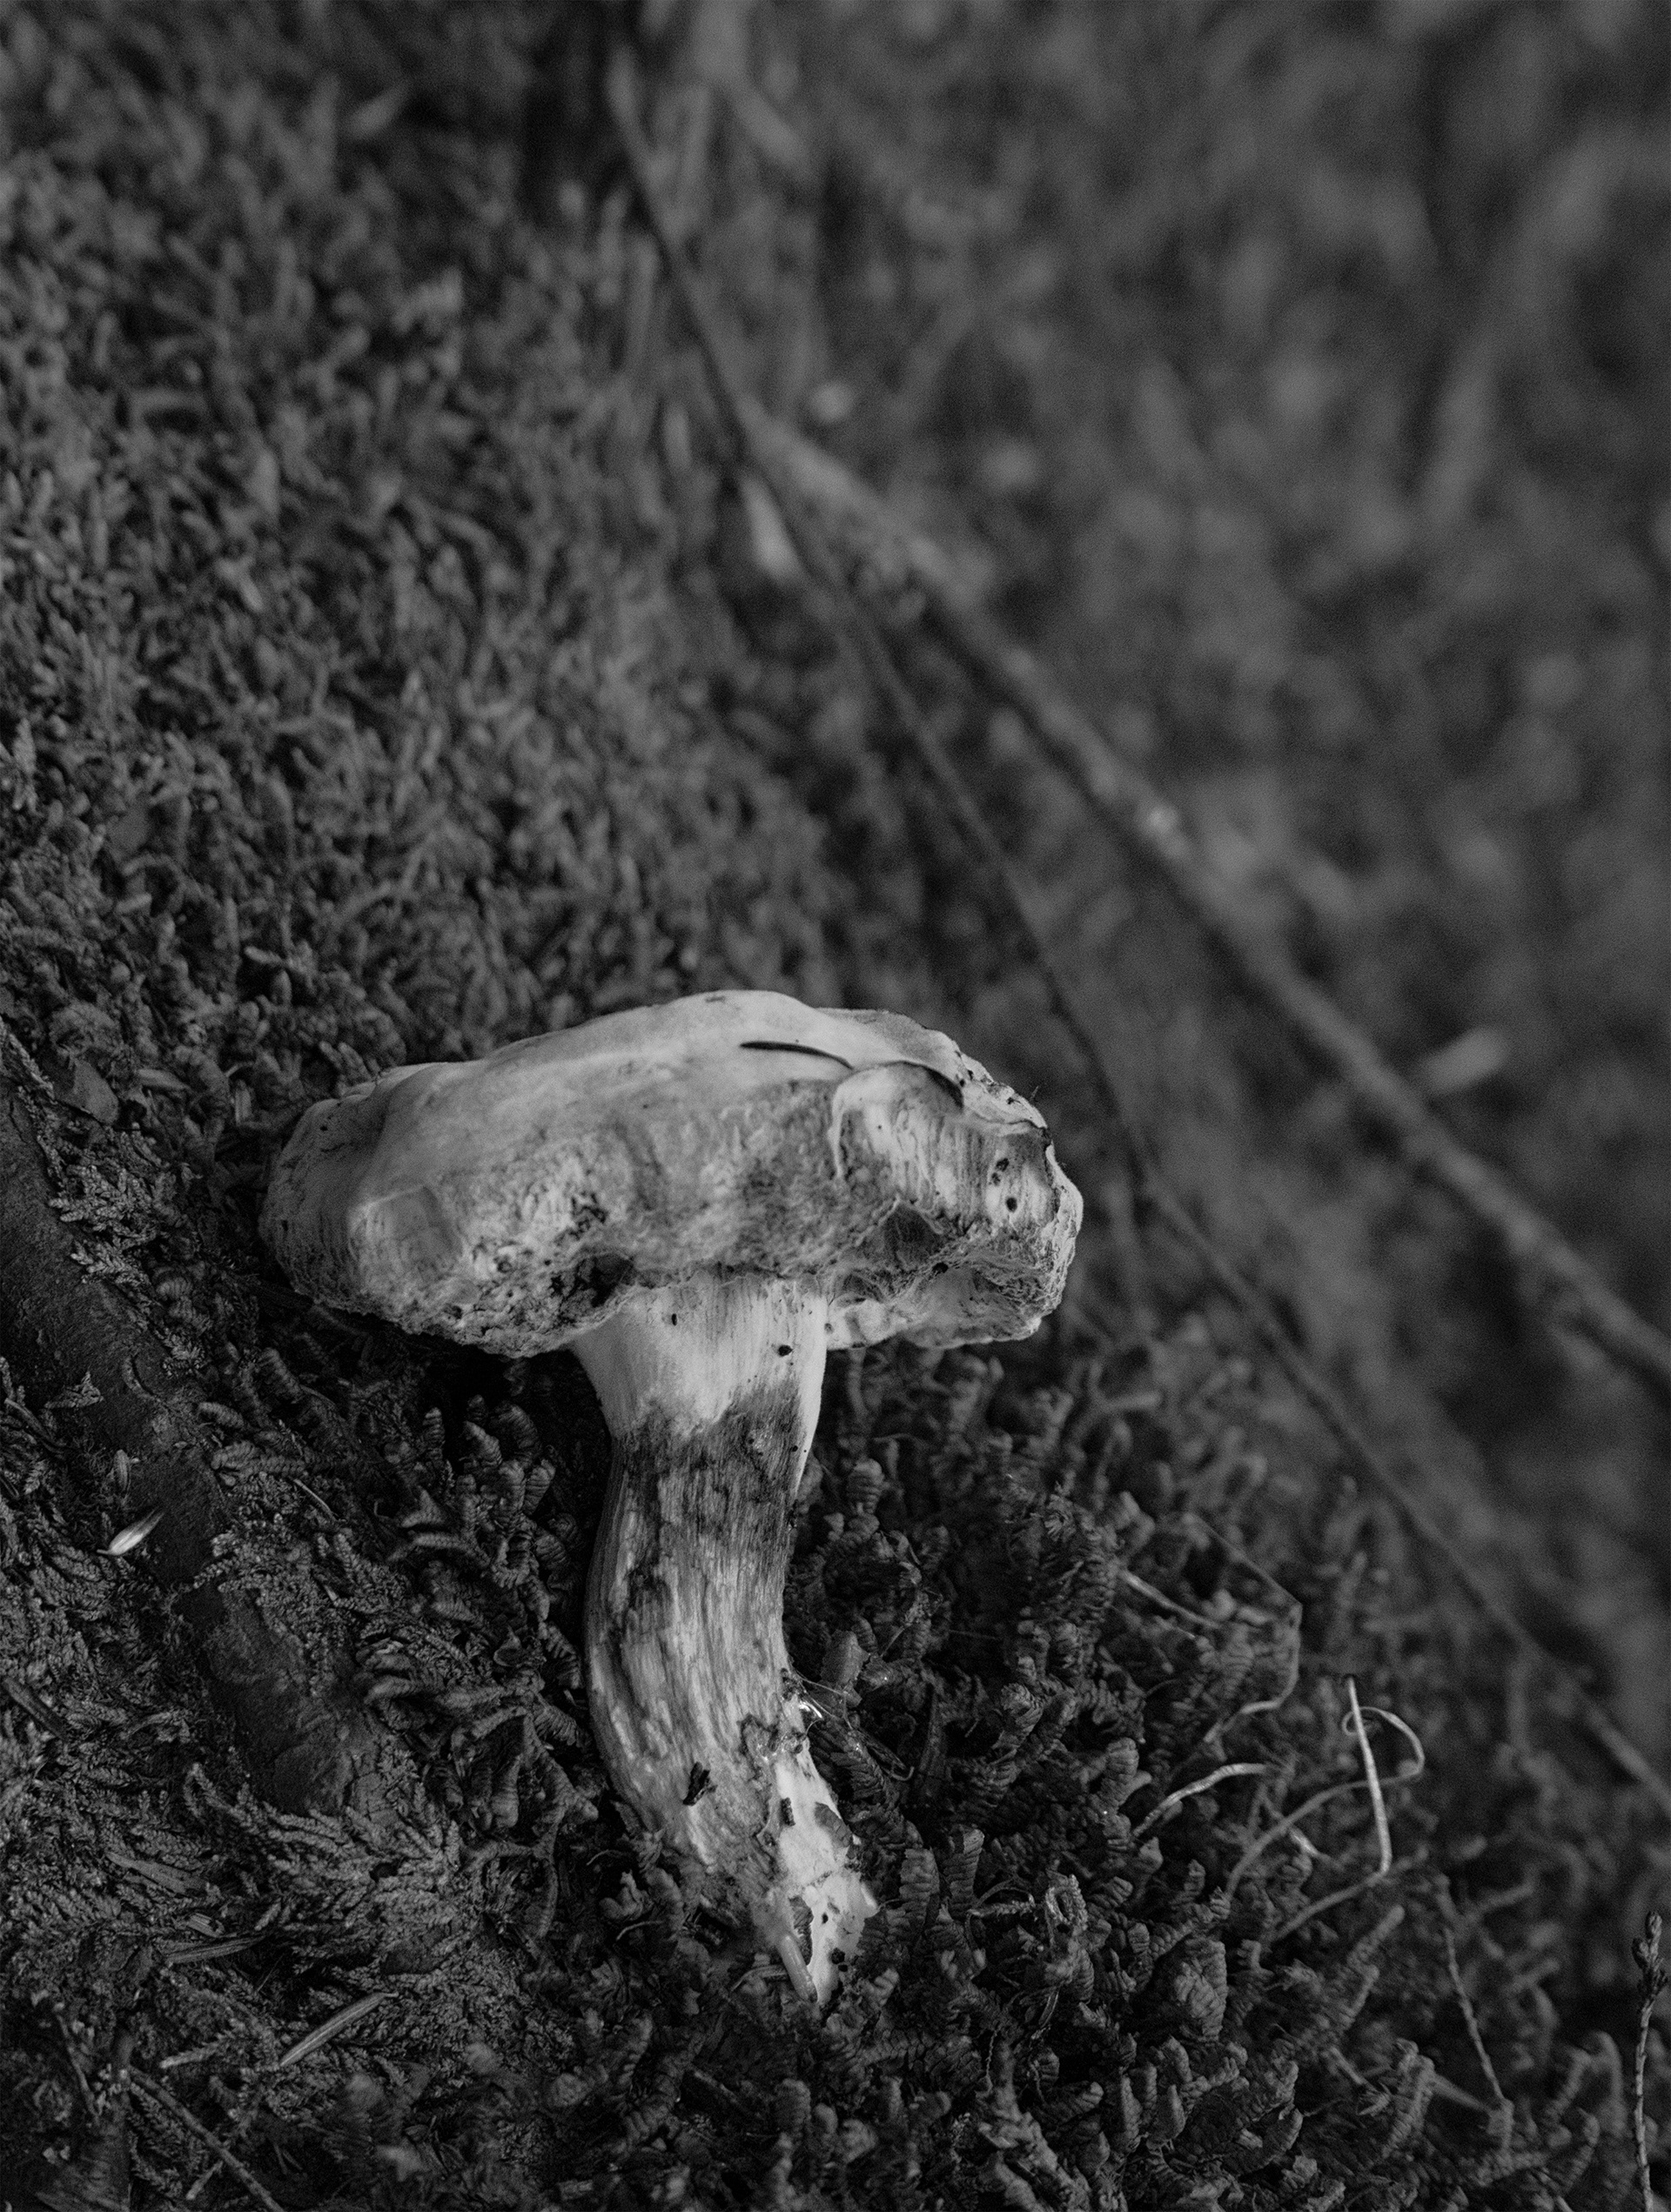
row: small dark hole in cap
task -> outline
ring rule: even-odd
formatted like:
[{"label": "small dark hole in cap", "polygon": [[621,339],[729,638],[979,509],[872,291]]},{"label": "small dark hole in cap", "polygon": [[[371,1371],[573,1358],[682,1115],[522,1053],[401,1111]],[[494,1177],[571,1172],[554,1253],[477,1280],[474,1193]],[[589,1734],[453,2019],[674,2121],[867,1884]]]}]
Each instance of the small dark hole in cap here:
[{"label": "small dark hole in cap", "polygon": [[1012,1195],[1005,1202],[1007,1210],[1013,1213],[1018,1208],[1018,1199]]},{"label": "small dark hole in cap", "polygon": [[788,1344],[777,1346],[777,1352],[779,1357],[787,1357],[790,1355],[792,1347]]}]

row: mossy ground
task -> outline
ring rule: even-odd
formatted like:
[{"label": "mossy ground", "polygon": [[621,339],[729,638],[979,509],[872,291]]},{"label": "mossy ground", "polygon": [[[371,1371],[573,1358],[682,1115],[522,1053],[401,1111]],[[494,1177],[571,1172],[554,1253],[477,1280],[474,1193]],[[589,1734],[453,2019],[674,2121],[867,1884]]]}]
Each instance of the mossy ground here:
[{"label": "mossy ground", "polygon": [[[797,606],[760,573],[714,462],[708,405],[603,154],[527,208],[524,131],[543,19],[515,7],[78,6],[3,20],[11,155],[1,181],[0,1002],[5,1076],[27,1100],[83,1251],[195,1374],[238,1531],[219,1571],[309,1599],[410,1779],[400,1820],[276,1813],[258,1799],[141,1554],[111,1559],[123,1473],[69,1450],[54,1410],[10,1387],[0,1424],[0,2198],[94,2204],[88,2147],[117,2141],[111,2050],[131,2037],[127,2186],[136,2206],[240,2201],[157,2083],[289,2205],[896,2206],[1614,2207],[1629,2192],[1630,1939],[1665,1876],[1653,1807],[1550,1716],[1541,1683],[1419,1564],[1175,1262],[1150,1255],[1144,1330],[1117,1302],[1131,1250],[1101,1236],[1064,1319],[1002,1358],[874,1354],[833,1376],[786,1609],[792,1652],[825,1702],[818,1751],[862,1836],[883,1907],[840,2006],[815,2024],[715,1900],[681,1885],[612,1798],[593,1755],[573,1642],[607,1442],[572,1362],[508,1368],[413,1346],[299,1304],[261,1257],[252,1229],[266,1163],[300,1105],[394,1060],[448,1055],[709,983],[754,983],[936,1016],[1051,1106],[1100,1196],[1117,1172],[937,828],[862,748],[864,706]],[[1191,1091],[1172,1012],[1131,1030],[1137,1088],[1171,1103],[1174,1153],[1234,1161],[1220,1116],[1246,1095],[1197,1031]],[[775,292],[796,225],[731,177],[715,211],[715,262]],[[1395,1857],[1383,1877],[1346,1683],[1419,1736],[1424,1773],[1395,1725],[1371,1718]],[[1017,832],[1059,856],[1067,823],[1010,755]],[[1156,966],[1115,1004],[1181,991],[1190,962],[1138,916]],[[1357,1250],[1381,1183],[1350,1217],[1331,1192],[1309,1209]],[[780,405],[807,387],[808,359],[759,379]],[[1671,2082],[1655,2037],[1648,2114],[1663,2126]]]}]

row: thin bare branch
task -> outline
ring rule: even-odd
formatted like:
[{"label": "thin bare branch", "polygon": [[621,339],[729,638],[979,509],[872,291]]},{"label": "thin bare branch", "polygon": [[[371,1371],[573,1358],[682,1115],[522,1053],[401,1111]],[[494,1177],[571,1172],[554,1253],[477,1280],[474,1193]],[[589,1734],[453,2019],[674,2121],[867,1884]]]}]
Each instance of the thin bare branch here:
[{"label": "thin bare branch", "polygon": [[276,2062],[280,2069],[299,2064],[382,2004],[391,1993],[380,1988],[350,2002],[285,2050]]},{"label": "thin bare branch", "polygon": [[1360,1750],[1372,1806],[1381,1873],[1385,1873],[1392,1862],[1390,1824],[1385,1804],[1379,1768],[1365,1727],[1354,1679],[1348,1677],[1347,1685],[1351,1708],[1350,1722]]},{"label": "thin bare branch", "polygon": [[1034,913],[1031,898],[966,784],[916,702],[876,621],[861,602],[822,524],[757,429],[757,418],[731,364],[727,341],[666,211],[639,120],[633,62],[624,48],[614,58],[607,84],[611,113],[644,212],[701,352],[740,466],[753,469],[769,486],[831,630],[857,660],[980,866],[982,878],[1047,991],[1052,1011],[1072,1042],[1128,1158],[1137,1200],[1191,1250],[1357,1467],[1390,1501],[1420,1543],[1444,1562],[1488,1618],[1552,1677],[1563,1701],[1625,1770],[1671,1812],[1671,1788],[1602,1707],[1497,1599],[1363,1432],[1343,1403],[1282,1327],[1270,1303],[1220,1251],[1160,1172],[1153,1151],[1131,1110],[1103,1040],[1079,1011],[1071,986]]},{"label": "thin bare branch", "polygon": [[1441,1928],[1446,1952],[1447,1971],[1477,2061],[1493,2095],[1492,2115],[1494,2125],[1505,2138],[1513,2130],[1513,2103],[1504,2092],[1492,2061],[1475,2009],[1466,1986],[1452,1927],[1447,1920]]},{"label": "thin bare branch", "polygon": [[1157,1176],[1144,1183],[1145,1198],[1162,1220],[1191,1250],[1284,1371],[1293,1387],[1332,1435],[1349,1461],[1386,1498],[1422,1548],[1446,1566],[1486,1618],[1541,1669],[1555,1694],[1557,1707],[1583,1726],[1623,1770],[1650,1793],[1668,1817],[1671,1817],[1671,1784],[1654,1767],[1571,1670],[1542,1646],[1500,1599],[1366,1435],[1343,1400],[1290,1337],[1269,1301],[1218,1249],[1195,1221],[1180,1197]]},{"label": "thin bare branch", "polygon": [[1647,2048],[1654,2008],[1668,1982],[1667,1972],[1659,1954],[1664,1917],[1654,1909],[1647,1914],[1644,1934],[1632,1944],[1639,1974],[1639,2008],[1634,2062],[1632,2117],[1633,2142],[1644,2212],[1654,2212],[1654,2200],[1650,2176],[1645,2106]]},{"label": "thin bare branch", "polygon": [[1671,1339],[1636,1312],[1500,1173],[1463,1144],[1357,1024],[1293,965],[1284,948],[1239,910],[1198,851],[1179,809],[1066,698],[1039,663],[979,610],[961,586],[956,565],[919,532],[892,518],[884,502],[823,451],[751,403],[745,412],[755,444],[796,493],[868,552],[882,577],[906,575],[922,593],[938,629],[979,683],[1009,704],[1101,822],[1158,875],[1240,982],[1274,1014],[1313,1060],[1344,1083],[1359,1109],[1415,1171],[1446,1190],[1500,1242],[1531,1297],[1555,1320],[1576,1330],[1645,1385],[1661,1405],[1671,1405]]},{"label": "thin bare branch", "polygon": [[1268,1770],[1263,1762],[1233,1762],[1219,1766],[1208,1775],[1169,1793],[1132,1832],[1132,1843],[1139,1842],[1190,1798],[1204,1793],[1229,1779],[1265,1773]]},{"label": "thin bare branch", "polygon": [[162,2083],[135,2069],[130,2075],[131,2086],[139,2095],[142,2101],[161,2108],[171,2118],[203,2145],[265,2212],[285,2212],[278,2202],[252,2172]]}]

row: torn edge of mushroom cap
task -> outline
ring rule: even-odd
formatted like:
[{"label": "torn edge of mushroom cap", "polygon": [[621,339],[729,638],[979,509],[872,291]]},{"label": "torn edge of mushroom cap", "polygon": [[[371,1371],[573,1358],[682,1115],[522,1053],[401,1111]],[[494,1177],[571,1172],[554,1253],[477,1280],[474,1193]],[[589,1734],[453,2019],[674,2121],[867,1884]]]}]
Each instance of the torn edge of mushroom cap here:
[{"label": "torn edge of mushroom cap", "polygon": [[812,1009],[781,994],[733,991],[641,1009],[505,1048],[481,1062],[402,1068],[309,1110],[278,1163],[262,1216],[263,1234],[294,1281],[329,1304],[378,1314],[402,1327],[523,1357],[569,1344],[661,1285],[721,1268],[797,1280],[829,1302],[832,1346],[905,1335],[928,1344],[955,1344],[1026,1335],[1059,1300],[1082,1212],[1079,1194],[1058,1168],[1038,1112],[943,1036],[893,1014]]},{"label": "torn edge of mushroom cap", "polygon": [[1084,1213],[1081,1195],[1057,1163],[1047,1127],[1036,1110],[970,1063],[983,1087],[966,1084],[955,1107],[896,1063],[849,1078],[832,1102],[840,1176],[849,1186],[872,1189],[882,1203],[872,1233],[856,1241],[830,1292],[830,1347],[903,1337],[933,1347],[1010,1339],[1030,1335],[1060,1301]]}]

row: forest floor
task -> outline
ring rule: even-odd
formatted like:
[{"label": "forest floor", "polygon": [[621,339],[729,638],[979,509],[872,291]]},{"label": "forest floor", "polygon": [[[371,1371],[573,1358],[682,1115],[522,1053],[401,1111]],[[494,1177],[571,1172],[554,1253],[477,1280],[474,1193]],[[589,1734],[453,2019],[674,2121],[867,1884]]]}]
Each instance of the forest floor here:
[{"label": "forest floor", "polygon": [[[1664,619],[1671,527],[1661,428],[1671,405],[1659,326],[1668,302],[1664,31],[1648,11],[1410,6],[1352,27],[1326,9],[1170,18],[1145,8],[939,5],[785,11],[755,66],[803,133],[799,151],[732,129],[734,169],[687,211],[748,354],[750,386],[945,546],[995,611],[1184,810],[1219,879],[1429,1096],[1661,1326],[1671,1317],[1671,1117],[1667,1117],[1671,802]],[[1257,1261],[1318,1359],[1419,1443],[1438,1487],[1479,1494],[1476,1541],[1499,1534],[1504,1571],[1545,1632],[1595,1670],[1660,1756],[1671,1749],[1671,1548],[1663,1424],[1527,1314],[1489,1239],[1378,1153],[1338,1084],[1317,1078],[1196,958],[1175,914],[1035,771],[1013,714],[942,687],[942,710],[1031,871],[1086,998],[1107,1022],[1166,1163],[1236,1252]],[[944,932],[951,975],[966,911],[939,886],[863,943]]]},{"label": "forest floor", "polygon": [[[1609,2212],[1634,2189],[1635,1936],[1668,1887],[1664,1820],[1343,1462],[1190,1261],[1132,1217],[1119,1148],[975,870],[821,617],[759,488],[742,481],[607,124],[599,77],[609,8],[76,4],[0,18],[0,1109],[42,1176],[38,1243],[93,1278],[114,1345],[151,1356],[219,1535],[107,1551],[174,1479],[25,1326],[0,1351],[0,2204],[319,2205],[1498,2207]],[[1184,810],[1235,896],[1646,1314],[1671,1320],[1666,1072],[1667,668],[1665,24],[1645,7],[1399,4],[1378,14],[983,1],[748,8],[643,9],[638,59],[658,171],[751,391],[882,493]],[[661,1864],[596,1766],[573,1646],[607,1445],[572,1360],[499,1368],[310,1309],[278,1280],[253,1229],[270,1159],[304,1105],[401,1060],[456,1056],[629,1004],[739,983],[911,1013],[1039,1098],[1090,1203],[1082,1260],[1060,1318],[1000,1357],[871,1356],[832,1376],[790,1581],[791,1655],[829,1705],[817,1736],[883,1901],[841,2003],[815,2022],[715,1895]],[[1339,1087],[1309,1069],[920,627],[904,591],[887,619],[915,692],[999,830],[1171,1175],[1489,1584],[1663,1764],[1671,1643],[1663,1424],[1632,1386],[1531,1311],[1489,1242],[1360,1129]],[[346,1808],[276,1776],[194,1605],[206,1589],[287,1631],[313,1693],[366,1750]],[[1671,2059],[1648,2036],[1644,2141],[1671,2122]]]}]

